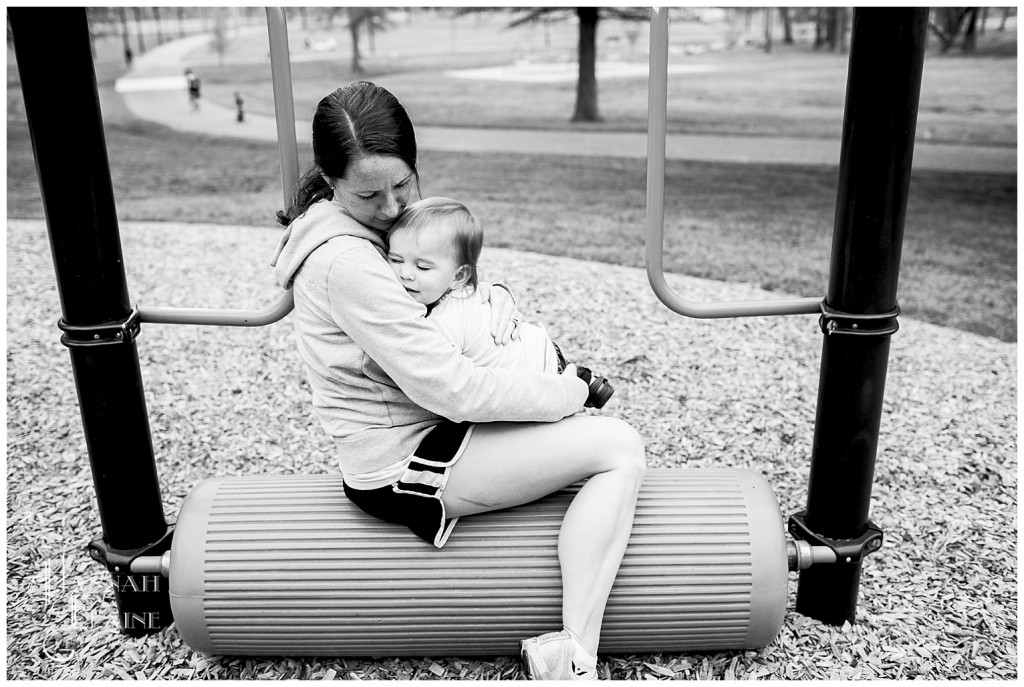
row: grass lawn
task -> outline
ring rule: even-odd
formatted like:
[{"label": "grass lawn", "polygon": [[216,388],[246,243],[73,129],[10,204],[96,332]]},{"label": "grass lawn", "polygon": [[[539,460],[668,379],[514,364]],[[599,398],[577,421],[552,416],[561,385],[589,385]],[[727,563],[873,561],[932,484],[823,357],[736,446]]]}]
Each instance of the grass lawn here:
[{"label": "grass lawn", "polygon": [[[826,292],[837,174],[836,170],[797,167],[670,162],[667,169],[666,270],[726,281],[749,282],[794,295],[819,296]],[[448,195],[467,201],[485,222],[488,245],[642,267],[646,176],[644,161],[592,158],[504,155],[498,161],[487,155],[427,152],[420,157],[424,195]],[[906,316],[1012,341],[1016,341],[1016,178],[1007,176],[918,173],[912,182],[901,273],[900,302]],[[178,133],[132,119],[112,97],[104,100],[108,148],[120,220],[167,220],[270,226],[282,202],[276,145],[230,142]],[[43,217],[26,123],[15,121],[8,125],[8,216],[21,218]],[[198,155],[181,156],[181,150],[203,151]],[[498,275],[515,283],[515,275]]]}]

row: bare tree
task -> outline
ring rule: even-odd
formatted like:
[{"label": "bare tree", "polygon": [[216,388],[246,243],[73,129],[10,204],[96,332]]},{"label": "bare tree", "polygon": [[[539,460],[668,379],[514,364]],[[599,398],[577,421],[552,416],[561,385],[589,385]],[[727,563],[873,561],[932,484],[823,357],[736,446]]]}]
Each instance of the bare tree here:
[{"label": "bare tree", "polygon": [[784,33],[783,42],[788,45],[794,45],[794,39],[793,34],[792,17],[788,7],[781,7],[779,10],[779,14],[783,25]]},{"label": "bare tree", "polygon": [[1004,7],[1003,10],[1000,25],[998,30],[1001,32],[1005,30],[1005,24],[1013,9],[1012,7]]},{"label": "bare tree", "polygon": [[932,9],[929,21],[929,26],[939,41],[940,52],[944,53],[954,46],[960,38],[962,30],[964,33],[962,48],[964,52],[973,51],[976,47],[976,35],[975,31],[977,20],[978,8],[962,7],[940,7]]},{"label": "bare tree", "polygon": [[130,67],[132,62],[132,52],[130,42],[126,9],[120,6],[119,11],[122,29],[123,46],[126,65]]},{"label": "bare tree", "polygon": [[139,46],[139,54],[145,53],[145,48],[142,24],[142,20],[141,9],[138,7],[134,7],[133,10],[135,16],[137,32],[137,38]]},{"label": "bare tree", "polygon": [[155,5],[152,7],[157,33],[157,40],[158,46],[164,42],[160,12],[160,8]]},{"label": "bare tree", "polygon": [[[579,33],[577,50],[579,70],[576,92],[576,101],[571,121],[576,122],[601,122],[598,106],[598,86],[596,76],[597,48],[597,29],[601,18],[615,18],[631,21],[649,21],[649,11],[637,8],[584,7],[574,9],[579,21]],[[564,19],[572,9],[567,8],[550,7],[512,10],[516,12],[526,12],[524,16],[510,23],[509,28],[544,20],[553,15],[559,15]]]},{"label": "bare tree", "polygon": [[387,24],[386,15],[388,11],[384,8],[347,7],[348,25],[351,38],[352,48],[351,70],[356,73],[363,73],[362,58],[359,46],[361,32],[365,28],[372,38],[374,30],[384,30]]},{"label": "bare tree", "polygon": [[818,8],[816,16],[814,49],[827,45],[832,52],[846,52],[847,48],[846,37],[848,22],[848,15],[847,8],[837,7]]}]

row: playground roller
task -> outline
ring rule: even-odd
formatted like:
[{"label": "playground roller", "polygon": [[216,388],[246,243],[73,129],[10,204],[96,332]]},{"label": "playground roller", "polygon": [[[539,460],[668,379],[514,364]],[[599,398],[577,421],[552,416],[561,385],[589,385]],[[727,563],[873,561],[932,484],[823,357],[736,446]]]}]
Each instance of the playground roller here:
[{"label": "playground roller", "polygon": [[[576,488],[563,490],[529,505],[462,519],[442,551],[412,536],[404,527],[382,523],[361,512],[346,499],[340,476],[210,478],[196,486],[181,508],[171,551],[169,577],[171,606],[180,635],[193,648],[207,653],[238,655],[491,655],[515,653],[521,638],[561,629],[561,581],[556,548],[560,523]],[[787,597],[788,557],[780,511],[769,483],[748,470],[650,469],[642,487],[630,540],[605,613],[600,647],[606,652],[689,651],[762,647],[774,638],[782,625]]]}]

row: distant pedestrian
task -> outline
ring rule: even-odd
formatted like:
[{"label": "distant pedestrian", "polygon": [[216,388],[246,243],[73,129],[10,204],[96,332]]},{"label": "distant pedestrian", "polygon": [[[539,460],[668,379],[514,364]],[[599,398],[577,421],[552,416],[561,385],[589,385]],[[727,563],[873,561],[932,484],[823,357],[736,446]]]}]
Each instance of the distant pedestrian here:
[{"label": "distant pedestrian", "polygon": [[236,121],[242,124],[245,120],[245,114],[244,110],[245,106],[245,102],[244,98],[238,90],[234,94],[235,103],[237,112],[237,116]]},{"label": "distant pedestrian", "polygon": [[201,81],[190,68],[185,70],[185,74],[191,107],[196,111],[200,110],[201,85]]}]

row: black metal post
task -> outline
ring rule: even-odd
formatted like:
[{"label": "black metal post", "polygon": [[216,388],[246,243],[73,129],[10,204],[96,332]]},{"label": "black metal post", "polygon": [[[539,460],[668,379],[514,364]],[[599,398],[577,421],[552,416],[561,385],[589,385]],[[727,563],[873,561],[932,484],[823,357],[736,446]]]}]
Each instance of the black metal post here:
[{"label": "black metal post", "polygon": [[806,511],[790,519],[794,535],[831,545],[840,554],[837,564],[811,567],[800,573],[796,611],[836,626],[855,619],[862,556],[881,546],[881,533],[868,519],[890,341],[899,311],[896,295],[926,39],[928,8],[872,8],[855,10],[851,48],[829,285],[821,322],[824,334],[818,401]]},{"label": "black metal post", "polygon": [[64,332],[61,340],[69,348],[104,536],[89,545],[90,555],[108,565],[114,580],[120,628],[128,635],[153,633],[172,622],[165,580],[155,575],[128,574],[131,560],[136,556],[161,554],[170,547],[170,530],[164,518],[136,346],[138,321],[129,301],[85,8],[12,8],[8,9],[63,313],[59,326]]}]

